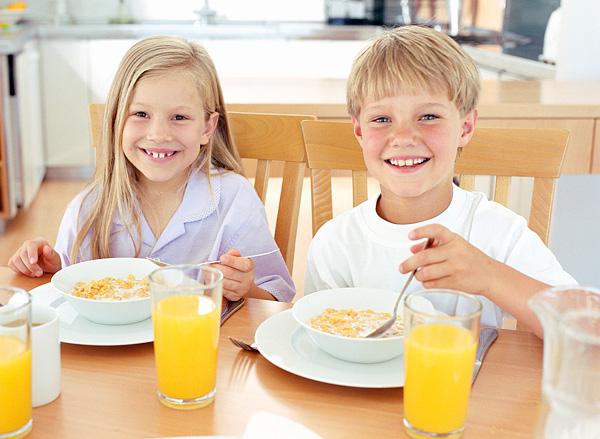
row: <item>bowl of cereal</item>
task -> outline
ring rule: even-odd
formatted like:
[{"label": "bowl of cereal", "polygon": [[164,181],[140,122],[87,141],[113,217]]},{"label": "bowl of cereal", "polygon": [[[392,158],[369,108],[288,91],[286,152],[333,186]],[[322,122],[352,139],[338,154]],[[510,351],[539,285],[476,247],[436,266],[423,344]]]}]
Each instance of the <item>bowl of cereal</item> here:
[{"label": "bowl of cereal", "polygon": [[111,325],[129,324],[145,320],[151,316],[151,301],[147,276],[158,267],[153,262],[140,258],[106,258],[87,261],[68,266],[55,273],[51,280],[52,286],[62,293],[72,307],[81,315],[92,322]]},{"label": "bowl of cereal", "polygon": [[320,349],[341,360],[359,363],[376,363],[391,360],[403,353],[403,330],[402,317],[398,318],[395,324],[380,338],[363,338],[362,332],[379,326],[391,317],[391,312],[397,298],[398,292],[387,290],[368,288],[339,288],[320,291],[304,296],[293,305],[293,316]]}]

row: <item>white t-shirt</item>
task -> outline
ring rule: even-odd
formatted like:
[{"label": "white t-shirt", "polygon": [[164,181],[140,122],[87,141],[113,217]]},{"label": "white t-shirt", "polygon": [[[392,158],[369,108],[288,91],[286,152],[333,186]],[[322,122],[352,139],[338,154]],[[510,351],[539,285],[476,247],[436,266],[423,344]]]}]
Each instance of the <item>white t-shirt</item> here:
[{"label": "white t-shirt", "polygon": [[[452,200],[448,208],[439,215],[429,220],[414,224],[397,225],[383,220],[376,212],[377,197],[366,201],[353,209],[343,213],[322,226],[311,242],[305,281],[305,295],[323,289],[347,287],[368,287],[400,291],[408,275],[399,273],[399,265],[411,255],[410,248],[416,242],[408,238],[408,233],[415,228],[430,224],[440,224],[458,234],[489,256],[508,265],[533,278],[550,285],[576,284],[575,280],[563,270],[553,254],[544,244],[537,234],[529,229],[525,219],[496,202],[489,201],[483,193],[466,191],[454,186]],[[504,312],[486,297],[479,296],[483,306],[481,324],[502,327]],[[407,294],[424,288],[415,278],[408,289]]]}]

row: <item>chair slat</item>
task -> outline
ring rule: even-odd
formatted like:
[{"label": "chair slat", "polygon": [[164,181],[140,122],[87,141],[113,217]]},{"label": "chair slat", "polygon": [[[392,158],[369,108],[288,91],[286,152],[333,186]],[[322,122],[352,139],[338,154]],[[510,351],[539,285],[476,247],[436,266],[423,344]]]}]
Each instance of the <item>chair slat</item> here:
[{"label": "chair slat", "polygon": [[264,204],[266,200],[270,167],[270,160],[258,160],[256,168],[255,177],[254,187],[259,197]]},{"label": "chair slat", "polygon": [[460,183],[460,187],[468,191],[473,191],[475,178],[473,175],[460,175],[459,181]]},{"label": "chair slat", "polygon": [[535,178],[532,199],[529,222],[529,227],[538,234],[544,243],[548,244],[550,228],[550,223],[552,215],[553,200],[556,184],[556,180],[552,178]]},{"label": "chair slat", "polygon": [[319,170],[315,169],[311,171],[311,184],[312,228],[313,236],[322,225],[333,217],[332,202],[331,171],[326,169]]},{"label": "chair slat", "polygon": [[501,204],[506,207],[508,207],[508,203],[510,190],[511,178],[507,176],[496,176],[494,195],[493,200]]},{"label": "chair slat", "polygon": [[367,200],[368,195],[367,178],[367,171],[352,171],[353,193],[353,206],[356,206]]},{"label": "chair slat", "polygon": [[[306,165],[304,162],[286,162],[284,166],[284,170],[276,224],[274,238],[278,244],[289,271],[292,272],[300,207],[300,202]],[[298,200],[290,204],[289,200]]]}]

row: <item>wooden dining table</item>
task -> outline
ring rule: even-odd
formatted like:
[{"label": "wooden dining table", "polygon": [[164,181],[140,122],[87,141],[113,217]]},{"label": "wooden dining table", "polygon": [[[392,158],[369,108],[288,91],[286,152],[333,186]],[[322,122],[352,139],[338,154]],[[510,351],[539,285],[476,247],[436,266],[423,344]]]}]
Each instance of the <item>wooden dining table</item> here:
[{"label": "wooden dining table", "polygon": [[[164,407],[157,398],[153,347],[152,343],[123,346],[87,346],[61,343],[62,374],[61,395],[55,402],[33,409],[33,428],[30,438],[124,438],[202,435],[229,435],[241,437],[250,418],[258,411],[265,411],[286,417],[304,425],[324,438],[393,438],[406,437],[402,427],[403,411],[403,388],[380,389],[345,387],[305,379],[276,367],[259,354],[240,350],[229,342],[228,336],[252,340],[256,329],[265,319],[288,308],[291,304],[249,299],[244,307],[230,318],[222,327],[220,336],[216,400],[213,404],[205,408],[188,411],[180,411]],[[537,421],[541,394],[542,341],[531,333],[517,330],[501,330],[498,339],[489,350],[471,393],[464,438],[531,438]],[[36,279],[15,274],[5,267],[0,267],[0,285],[13,285],[29,290],[50,281],[49,275]]]}]

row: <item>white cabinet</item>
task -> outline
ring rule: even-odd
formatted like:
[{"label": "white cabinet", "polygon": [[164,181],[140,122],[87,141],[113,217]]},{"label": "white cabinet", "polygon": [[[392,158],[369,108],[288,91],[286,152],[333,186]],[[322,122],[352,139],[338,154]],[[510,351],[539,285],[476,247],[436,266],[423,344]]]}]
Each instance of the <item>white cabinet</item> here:
[{"label": "white cabinet", "polygon": [[27,208],[37,193],[45,174],[43,124],[41,90],[40,83],[40,57],[36,40],[26,44],[23,51],[16,56],[16,75],[17,97],[19,109],[19,118],[21,175],[20,181],[21,187],[19,204],[23,207]]},{"label": "white cabinet", "polygon": [[88,41],[74,41],[50,40],[42,42],[41,46],[42,58],[42,84],[46,155],[46,166],[51,167],[73,167],[89,165],[93,163],[93,152],[90,147],[87,106],[89,101],[88,96],[88,89],[90,85]]}]

